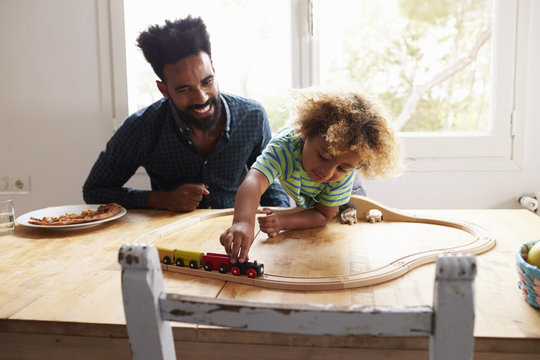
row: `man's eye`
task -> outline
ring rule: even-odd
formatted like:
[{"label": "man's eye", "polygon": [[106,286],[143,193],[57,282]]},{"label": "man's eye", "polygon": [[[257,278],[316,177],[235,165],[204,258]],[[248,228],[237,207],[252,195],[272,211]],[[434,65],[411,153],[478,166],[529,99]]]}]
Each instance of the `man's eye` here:
[{"label": "man's eye", "polygon": [[180,89],[176,89],[176,93],[179,94],[187,94],[191,91],[190,90],[189,88],[178,88]]},{"label": "man's eye", "polygon": [[203,83],[204,86],[209,86],[213,84],[214,80],[213,78],[209,78],[211,79],[206,79]]}]

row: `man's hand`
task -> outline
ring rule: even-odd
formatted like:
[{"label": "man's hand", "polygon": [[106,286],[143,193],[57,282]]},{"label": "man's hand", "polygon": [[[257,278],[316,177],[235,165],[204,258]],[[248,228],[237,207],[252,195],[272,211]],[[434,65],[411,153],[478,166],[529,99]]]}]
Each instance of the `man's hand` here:
[{"label": "man's hand", "polygon": [[152,191],[148,199],[148,206],[151,208],[157,208],[180,212],[190,212],[196,209],[202,199],[203,195],[208,195],[209,193],[204,184],[193,183],[195,184],[183,184],[170,191]]},{"label": "man's hand", "polygon": [[265,233],[271,238],[277,236],[282,229],[280,222],[280,218],[279,213],[272,210],[268,208],[264,208],[258,212],[267,215],[265,216],[261,216],[257,218],[259,223],[260,230]]},{"label": "man's hand", "polygon": [[220,237],[220,242],[224,247],[226,252],[231,258],[231,263],[236,263],[236,261],[242,263],[248,259],[249,250],[254,239],[254,228],[249,222],[237,222],[227,229]]}]

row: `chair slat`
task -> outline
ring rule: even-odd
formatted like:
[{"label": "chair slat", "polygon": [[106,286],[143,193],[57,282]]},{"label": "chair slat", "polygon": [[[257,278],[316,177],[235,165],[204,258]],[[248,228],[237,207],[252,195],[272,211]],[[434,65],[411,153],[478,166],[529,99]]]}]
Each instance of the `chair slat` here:
[{"label": "chair slat", "polygon": [[363,335],[386,336],[429,336],[432,331],[432,323],[433,313],[431,307],[363,307],[355,305],[346,307],[341,307],[321,305],[303,305],[260,303],[215,299],[174,294],[168,294],[165,299],[160,299],[160,307],[162,319],[181,322],[227,327],[257,331],[267,331],[279,333],[311,334],[316,335]]}]

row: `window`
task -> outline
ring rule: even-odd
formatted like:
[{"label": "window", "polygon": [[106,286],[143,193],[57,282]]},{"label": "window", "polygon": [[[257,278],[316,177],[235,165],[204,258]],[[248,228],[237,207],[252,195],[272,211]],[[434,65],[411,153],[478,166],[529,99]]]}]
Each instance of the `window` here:
[{"label": "window", "polygon": [[287,105],[291,89],[311,86],[354,87],[367,93],[385,108],[399,130],[412,169],[480,169],[487,163],[491,169],[501,163],[503,169],[515,169],[513,134],[514,83],[517,36],[517,0],[447,0],[435,1],[413,0],[291,0],[287,1],[263,0],[202,0],[195,2],[158,0],[151,2],[124,1],[122,11],[117,3],[112,12],[113,19],[122,14],[125,22],[125,44],[129,113],[161,97],[155,86],[156,77],[135,44],[139,32],[156,23],[161,24],[166,19],[185,17],[189,14],[204,18],[211,36],[214,66],[221,90],[257,99],[267,108],[274,131],[285,125],[288,119]]},{"label": "window", "polygon": [[287,109],[285,104],[292,85],[291,62],[290,6],[288,1],[262,0],[257,1],[247,0],[201,0],[195,1],[158,0],[150,2],[124,1],[127,63],[129,106],[129,111],[132,112],[159,99],[161,95],[155,85],[156,76],[136,45],[136,39],[141,31],[146,30],[150,24],[163,24],[165,19],[183,18],[189,15],[202,17],[210,34],[212,46],[212,58],[220,90],[256,99],[264,104],[275,131],[283,126],[288,117]]}]

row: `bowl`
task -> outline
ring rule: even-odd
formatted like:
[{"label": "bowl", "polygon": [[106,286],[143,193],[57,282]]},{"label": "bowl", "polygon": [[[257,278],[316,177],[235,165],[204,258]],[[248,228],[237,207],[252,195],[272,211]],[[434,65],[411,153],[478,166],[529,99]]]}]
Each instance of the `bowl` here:
[{"label": "bowl", "polygon": [[516,256],[517,268],[519,279],[518,286],[521,290],[526,301],[532,306],[536,308],[540,308],[540,268],[530,264],[526,261],[528,253],[534,244],[540,240],[535,240],[522,245]]}]

